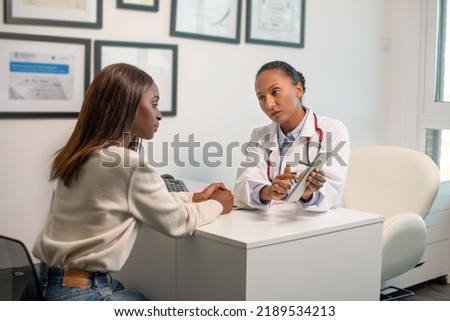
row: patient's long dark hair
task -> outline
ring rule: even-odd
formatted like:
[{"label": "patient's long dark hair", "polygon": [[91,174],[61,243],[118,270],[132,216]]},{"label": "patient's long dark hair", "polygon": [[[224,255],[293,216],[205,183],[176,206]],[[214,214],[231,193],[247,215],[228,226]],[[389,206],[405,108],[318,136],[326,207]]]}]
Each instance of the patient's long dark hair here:
[{"label": "patient's long dark hair", "polygon": [[96,74],[85,95],[84,99],[74,131],[65,146],[58,151],[52,165],[50,176],[50,180],[61,179],[68,188],[77,177],[82,165],[86,162],[91,152],[102,147],[109,142],[121,141],[124,135],[129,134],[139,103],[143,94],[153,83],[153,79],[148,74],[136,67],[122,63],[118,63],[106,67]]}]

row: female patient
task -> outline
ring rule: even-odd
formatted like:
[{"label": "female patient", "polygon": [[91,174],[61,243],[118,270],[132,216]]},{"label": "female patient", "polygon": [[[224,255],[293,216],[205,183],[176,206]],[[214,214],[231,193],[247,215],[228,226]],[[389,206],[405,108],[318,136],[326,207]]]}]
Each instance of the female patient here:
[{"label": "female patient", "polygon": [[58,181],[51,214],[45,227],[37,239],[32,252],[41,261],[40,278],[45,300],[146,300],[143,294],[127,290],[118,280],[112,279],[109,273],[119,271],[127,260],[141,225],[145,224],[166,235],[179,238],[191,235],[198,226],[212,222],[221,214],[231,212],[233,201],[232,193],[221,183],[212,184],[200,193],[169,193],[158,173],[140,158],[138,153],[130,149],[133,138],[151,139],[158,128],[162,115],[158,109],[159,95],[157,86],[149,75],[136,67],[126,64],[114,64],[105,68],[97,74],[87,91],[74,131],[65,146],[57,153],[52,165],[50,179]]}]

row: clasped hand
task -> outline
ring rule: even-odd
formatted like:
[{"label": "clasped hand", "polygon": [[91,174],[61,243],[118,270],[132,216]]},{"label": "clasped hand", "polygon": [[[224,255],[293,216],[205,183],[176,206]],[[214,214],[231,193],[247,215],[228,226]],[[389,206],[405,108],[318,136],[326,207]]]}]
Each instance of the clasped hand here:
[{"label": "clasped hand", "polygon": [[[271,185],[268,185],[261,189],[260,194],[260,201],[280,200],[284,198],[292,186],[292,180],[298,180],[301,174],[293,173],[291,168],[288,164],[285,168],[283,173],[275,177]],[[306,185],[306,189],[301,198],[305,203],[311,199],[314,192],[319,190],[324,184],[326,181],[324,173],[321,169],[315,169],[311,173],[307,178]]]},{"label": "clasped hand", "polygon": [[215,200],[222,204],[223,208],[222,214],[226,214],[230,212],[233,208],[233,204],[234,200],[233,196],[230,190],[226,188],[223,183],[213,183],[208,186],[201,192],[197,193],[194,193],[193,198],[193,202],[198,202],[205,201],[211,199]]}]

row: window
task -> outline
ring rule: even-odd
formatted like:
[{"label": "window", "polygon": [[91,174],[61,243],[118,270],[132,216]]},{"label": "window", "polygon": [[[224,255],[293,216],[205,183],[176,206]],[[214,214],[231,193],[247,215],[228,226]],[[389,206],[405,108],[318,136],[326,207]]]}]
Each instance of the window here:
[{"label": "window", "polygon": [[444,129],[426,129],[426,143],[425,150],[426,154],[432,158],[436,163],[440,169],[441,179],[443,181],[450,181],[450,130]]},{"label": "window", "polygon": [[450,102],[450,21],[448,21],[449,11],[449,7],[446,0],[441,0],[438,10],[437,42],[436,87],[436,101],[445,102]]},{"label": "window", "polygon": [[424,98],[423,111],[421,115],[422,124],[425,129],[425,152],[434,160],[441,170],[441,179],[446,181],[450,179],[450,19],[450,7],[448,4],[449,0],[427,0],[427,26],[425,56],[425,65]]},{"label": "window", "polygon": [[449,7],[448,3],[450,0],[427,0],[427,21],[425,57],[424,109],[424,113],[427,119],[442,120],[444,119],[450,123],[450,34]]}]

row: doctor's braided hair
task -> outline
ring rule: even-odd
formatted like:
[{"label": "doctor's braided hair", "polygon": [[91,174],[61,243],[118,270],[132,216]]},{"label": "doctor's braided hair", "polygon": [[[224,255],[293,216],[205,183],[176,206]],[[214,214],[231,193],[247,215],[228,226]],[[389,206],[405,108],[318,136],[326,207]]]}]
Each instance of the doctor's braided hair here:
[{"label": "doctor's braided hair", "polygon": [[298,84],[299,83],[302,85],[304,93],[306,91],[305,80],[305,79],[302,73],[298,71],[289,64],[283,61],[279,61],[275,60],[277,61],[272,61],[265,64],[260,68],[256,75],[256,78],[263,72],[267,70],[280,70],[280,71],[291,79],[294,85]]}]

